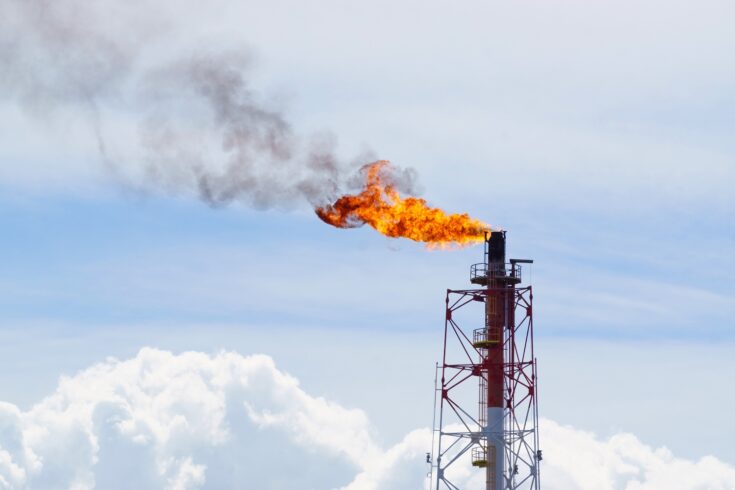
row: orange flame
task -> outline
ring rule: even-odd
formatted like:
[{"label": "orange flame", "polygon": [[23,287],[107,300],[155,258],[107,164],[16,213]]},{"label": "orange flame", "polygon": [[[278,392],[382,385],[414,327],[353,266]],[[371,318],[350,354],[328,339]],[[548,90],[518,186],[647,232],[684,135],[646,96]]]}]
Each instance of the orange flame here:
[{"label": "orange flame", "polygon": [[428,243],[429,247],[445,248],[452,245],[467,246],[483,241],[485,232],[491,230],[488,225],[465,214],[447,214],[441,209],[429,207],[424,199],[413,197],[402,197],[386,176],[386,171],[390,170],[390,162],[382,160],[363,166],[366,178],[363,190],[358,195],[344,195],[332,204],[316,208],[316,214],[325,222],[338,228],[350,228],[368,224],[382,234],[389,237],[403,237],[416,241]]}]

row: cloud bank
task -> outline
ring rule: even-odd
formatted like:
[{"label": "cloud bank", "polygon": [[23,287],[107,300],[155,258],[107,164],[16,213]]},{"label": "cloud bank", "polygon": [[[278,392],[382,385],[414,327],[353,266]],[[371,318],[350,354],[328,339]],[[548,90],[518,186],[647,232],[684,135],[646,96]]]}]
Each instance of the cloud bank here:
[{"label": "cloud bank", "polygon": [[[365,413],[304,392],[297,379],[277,369],[272,359],[264,355],[244,356],[227,351],[213,356],[190,351],[179,355],[146,347],[130,360],[109,359],[70,377],[62,377],[55,392],[24,412],[11,403],[0,403],[0,489],[96,488],[114,489],[299,488],[358,490],[402,490],[427,487],[425,455],[431,444],[430,429],[416,429],[393,447],[381,447]],[[546,457],[542,475],[545,489],[614,490],[735,489],[735,468],[710,456],[694,461],[677,458],[665,448],[650,448],[631,434],[620,434],[603,441],[586,432],[545,420],[542,424],[542,442]],[[454,479],[465,488],[480,490],[482,477],[468,465]]]}]

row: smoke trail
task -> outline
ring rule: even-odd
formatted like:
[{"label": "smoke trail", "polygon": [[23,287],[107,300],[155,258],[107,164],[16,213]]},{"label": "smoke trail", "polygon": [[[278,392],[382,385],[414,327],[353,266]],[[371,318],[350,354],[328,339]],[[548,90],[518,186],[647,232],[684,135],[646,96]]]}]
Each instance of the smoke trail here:
[{"label": "smoke trail", "polygon": [[[37,116],[56,109],[88,113],[93,130],[90,135],[113,174],[135,188],[179,194],[194,194],[212,207],[223,206],[235,201],[259,208],[288,206],[305,199],[316,208],[357,184],[350,179],[357,167],[338,158],[334,135],[306,136],[299,134],[278,109],[260,99],[249,85],[250,56],[242,50],[191,50],[182,45],[167,50],[155,48],[164,45],[168,20],[155,14],[154,4],[140,0],[128,2],[69,0],[0,0],[0,87]],[[104,128],[107,121],[113,127],[120,114],[133,121],[137,133],[133,147],[117,153],[110,148],[127,146],[116,129]],[[413,172],[401,172],[396,185],[405,190],[413,186]]]}]

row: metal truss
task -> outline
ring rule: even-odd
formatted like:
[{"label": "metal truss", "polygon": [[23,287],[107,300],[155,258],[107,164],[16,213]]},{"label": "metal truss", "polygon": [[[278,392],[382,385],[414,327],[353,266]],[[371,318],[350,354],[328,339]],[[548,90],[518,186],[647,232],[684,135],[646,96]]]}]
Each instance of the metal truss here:
[{"label": "metal truss", "polygon": [[[488,288],[465,290],[447,290],[443,359],[442,364],[436,367],[440,376],[436,388],[435,425],[432,453],[428,458],[432,465],[430,489],[461,490],[452,480],[453,475],[466,474],[466,470],[452,471],[458,463],[483,468],[488,463],[487,448],[494,449],[489,440],[501,440],[505,455],[502,488],[510,490],[540,490],[539,463],[542,457],[538,447],[537,373],[533,342],[532,288],[509,285],[501,288]],[[502,334],[504,389],[503,428],[488,427],[484,417],[483,395],[487,381],[486,353],[478,339],[478,330],[488,336],[488,329],[464,328],[459,323],[466,323],[462,312],[481,302],[484,306],[490,295],[500,295],[507,300],[507,320]],[[496,488],[489,471],[485,488]],[[478,411],[476,392],[478,385],[480,394]]]}]

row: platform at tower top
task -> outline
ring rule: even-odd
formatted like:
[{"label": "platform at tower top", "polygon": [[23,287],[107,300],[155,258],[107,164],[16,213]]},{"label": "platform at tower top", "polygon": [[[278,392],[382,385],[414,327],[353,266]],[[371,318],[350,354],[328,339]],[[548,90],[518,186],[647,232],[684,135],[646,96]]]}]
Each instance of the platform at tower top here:
[{"label": "platform at tower top", "polygon": [[479,263],[471,265],[470,278],[470,282],[473,284],[487,286],[492,281],[505,284],[518,284],[522,282],[521,267],[514,263],[496,264]]}]

